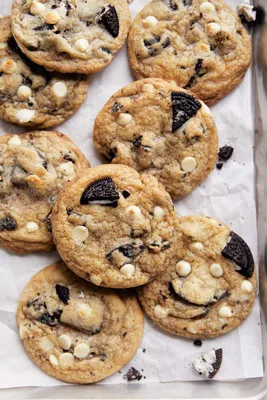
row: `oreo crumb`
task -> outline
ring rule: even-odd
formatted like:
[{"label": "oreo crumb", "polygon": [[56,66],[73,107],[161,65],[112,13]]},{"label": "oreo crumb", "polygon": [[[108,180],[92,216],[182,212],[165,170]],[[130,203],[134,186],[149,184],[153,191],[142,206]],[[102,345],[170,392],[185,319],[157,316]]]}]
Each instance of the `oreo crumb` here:
[{"label": "oreo crumb", "polygon": [[223,168],[223,164],[224,163],[220,162],[216,164],[216,168],[219,170],[221,170]]},{"label": "oreo crumb", "polygon": [[230,146],[226,145],[220,148],[219,147],[219,152],[218,154],[219,160],[226,161],[228,161],[231,157],[234,151],[234,148]]},{"label": "oreo crumb", "polygon": [[136,381],[140,381],[142,378],[143,377],[138,370],[137,370],[133,367],[131,367],[128,371],[123,377],[123,379],[127,379],[128,382],[138,380]]},{"label": "oreo crumb", "polygon": [[141,351],[144,353],[146,353],[146,349],[145,348]]},{"label": "oreo crumb", "polygon": [[197,346],[201,347],[202,345],[202,341],[200,340],[195,340],[194,343],[195,346]]}]

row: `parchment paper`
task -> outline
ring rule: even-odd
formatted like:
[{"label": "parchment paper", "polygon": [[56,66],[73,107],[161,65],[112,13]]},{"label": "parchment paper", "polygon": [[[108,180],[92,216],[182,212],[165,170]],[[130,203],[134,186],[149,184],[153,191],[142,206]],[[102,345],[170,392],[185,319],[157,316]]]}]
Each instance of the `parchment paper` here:
[{"label": "parchment paper", "polygon": [[[215,169],[202,185],[184,199],[175,203],[179,215],[199,214],[212,216],[229,225],[246,240],[257,261],[257,238],[254,193],[254,172],[253,149],[254,140],[251,81],[251,72],[249,72],[240,86],[231,94],[211,108],[219,130],[220,145],[231,144],[234,148],[234,154],[231,160],[226,163],[221,171]],[[215,379],[220,380],[233,380],[263,376],[261,332],[259,305],[258,300],[249,318],[238,328],[225,336],[210,340],[205,340],[201,348],[194,346],[192,340],[181,339],[166,333],[146,322],[144,339],[134,359],[118,373],[99,384],[111,384],[124,383],[123,376],[132,365],[144,375],[140,383],[186,380],[203,380],[190,365],[195,354],[209,349],[222,347],[224,352],[223,364]],[[18,335],[15,316],[19,295],[30,278],[41,269],[59,259],[58,254],[38,254],[19,256],[0,250],[0,388],[7,388],[27,386],[55,386],[63,384],[42,372],[27,356]],[[86,102],[70,120],[57,128],[70,136],[89,159],[93,167],[101,162],[95,151],[92,142],[92,130],[95,117],[104,104],[115,91],[134,80],[128,65],[125,46],[109,67],[92,77]],[[133,18],[149,1],[147,0],[135,0],[130,5]],[[0,16],[9,15],[12,0],[0,0]],[[22,129],[4,122],[0,122],[1,133],[24,131]],[[236,10],[237,0],[228,0],[229,4]]]}]

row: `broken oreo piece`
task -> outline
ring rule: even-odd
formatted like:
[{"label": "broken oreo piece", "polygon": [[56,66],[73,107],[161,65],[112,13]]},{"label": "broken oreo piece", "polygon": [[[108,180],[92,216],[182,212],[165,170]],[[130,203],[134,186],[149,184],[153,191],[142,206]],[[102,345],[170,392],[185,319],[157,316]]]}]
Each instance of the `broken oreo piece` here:
[{"label": "broken oreo piece", "polygon": [[0,219],[0,232],[4,231],[4,230],[8,231],[12,231],[16,230],[17,226],[17,224],[16,222],[10,214],[9,216],[3,217],[5,218]]},{"label": "broken oreo piece", "polygon": [[92,183],[86,188],[81,197],[80,202],[81,205],[86,205],[93,204],[105,206],[110,206],[117,207],[118,202],[119,198],[119,194],[116,190],[116,187],[111,177],[107,177],[98,180]]},{"label": "broken oreo piece", "polygon": [[252,277],[254,270],[254,260],[253,256],[249,247],[246,243],[239,235],[232,231],[230,235],[230,240],[224,248],[221,253],[224,257],[234,262],[237,266],[236,271],[242,275],[246,277]]},{"label": "broken oreo piece", "polygon": [[57,284],[55,287],[56,288],[56,292],[59,298],[63,303],[67,305],[69,300],[70,292],[68,287]]},{"label": "broken oreo piece", "polygon": [[173,116],[172,131],[173,133],[183,125],[184,123],[197,114],[197,112],[201,107],[201,103],[192,96],[187,93],[181,92],[172,92],[171,95],[172,106]]},{"label": "broken oreo piece", "polygon": [[127,379],[127,381],[133,381],[135,380],[140,381],[142,378],[143,377],[138,370],[137,370],[133,367],[131,367],[128,371],[123,377],[123,379]]},{"label": "broken oreo piece", "polygon": [[123,109],[123,105],[119,104],[121,103],[116,102],[113,104],[112,111],[114,113],[118,112],[122,107]]},{"label": "broken oreo piece", "polygon": [[52,313],[54,314],[48,314],[50,313],[46,312],[40,315],[37,319],[40,322],[44,324],[52,327],[58,325],[62,312],[62,310],[57,310]]},{"label": "broken oreo piece", "polygon": [[216,168],[219,170],[221,170],[223,168],[223,164],[224,163],[220,162],[216,164]]},{"label": "broken oreo piece", "polygon": [[195,346],[201,347],[202,345],[202,341],[200,340],[195,340],[194,343]]},{"label": "broken oreo piece", "polygon": [[44,222],[46,225],[48,231],[51,232],[52,232],[52,228],[51,219],[52,212],[50,212],[47,216],[46,218],[45,216]]},{"label": "broken oreo piece", "polygon": [[192,0],[183,0],[183,2],[184,6],[188,7],[192,6]]},{"label": "broken oreo piece", "polygon": [[118,37],[119,33],[119,20],[117,12],[115,7],[111,5],[108,5],[102,12],[99,18],[98,22],[104,25],[104,26],[107,30],[113,37],[114,38]]},{"label": "broken oreo piece", "polygon": [[122,196],[126,199],[130,196],[130,192],[127,191],[127,190],[123,190],[125,191],[122,191]]},{"label": "broken oreo piece", "polygon": [[106,257],[108,261],[113,262],[114,256],[116,259],[116,254],[119,253],[127,260],[124,261],[135,259],[140,253],[144,251],[145,247],[144,245],[136,243],[131,243],[133,244],[128,244],[122,245],[114,249],[107,254]]},{"label": "broken oreo piece", "polygon": [[218,156],[220,160],[227,161],[231,158],[232,155],[234,150],[233,147],[226,145],[220,148],[219,147],[219,151]]},{"label": "broken oreo piece", "polygon": [[201,375],[205,375],[207,378],[212,379],[216,375],[220,368],[222,363],[223,357],[223,351],[221,347],[220,349],[204,352],[198,355],[195,359],[193,363],[193,365],[197,372]]},{"label": "broken oreo piece", "polygon": [[161,37],[157,35],[154,36],[154,37],[149,40],[144,40],[144,44],[146,47],[150,47],[154,45],[153,44],[159,43],[161,39]]}]

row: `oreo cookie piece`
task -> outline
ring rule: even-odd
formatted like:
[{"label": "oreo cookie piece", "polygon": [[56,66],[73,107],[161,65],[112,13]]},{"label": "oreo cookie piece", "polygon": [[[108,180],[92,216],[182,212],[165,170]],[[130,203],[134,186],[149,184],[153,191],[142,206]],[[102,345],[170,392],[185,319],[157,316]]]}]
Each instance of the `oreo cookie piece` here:
[{"label": "oreo cookie piece", "polygon": [[58,284],[54,287],[56,288],[56,292],[59,298],[63,303],[67,305],[69,300],[70,294],[69,288]]},{"label": "oreo cookie piece", "polygon": [[242,275],[246,277],[252,277],[254,270],[254,265],[255,265],[253,256],[250,249],[246,243],[239,235],[234,232],[231,232],[229,241],[222,251],[221,254],[226,258],[234,262],[237,266],[236,270]]},{"label": "oreo cookie piece", "polygon": [[107,260],[114,264],[114,265],[121,266],[130,261],[133,261],[138,255],[144,251],[145,247],[143,244],[139,243],[132,243],[128,244],[122,245],[116,248],[109,252],[106,256]]},{"label": "oreo cookie piece", "polygon": [[5,217],[1,219],[0,220],[0,232],[4,231],[4,230],[8,231],[12,231],[16,230],[17,226],[17,224],[13,217],[10,215]]},{"label": "oreo cookie piece", "polygon": [[201,103],[192,96],[187,93],[183,92],[172,92],[171,95],[172,106],[173,116],[172,131],[173,133],[183,125],[184,123],[197,114],[197,112],[201,107]]},{"label": "oreo cookie piece", "polygon": [[222,147],[219,150],[218,156],[220,160],[227,161],[230,159],[233,153],[234,149],[233,147],[226,145]]},{"label": "oreo cookie piece", "polygon": [[109,206],[116,207],[119,199],[119,194],[116,190],[116,187],[111,177],[107,177],[98,180],[90,184],[83,193],[80,200],[80,204],[83,205],[95,204],[105,206]]},{"label": "oreo cookie piece", "polygon": [[115,7],[111,5],[108,5],[102,12],[98,21],[100,23],[104,25],[104,26],[107,30],[113,37],[114,38],[118,37],[119,33],[119,20],[117,12]]},{"label": "oreo cookie piece", "polygon": [[215,377],[221,366],[223,358],[223,352],[222,348],[220,348],[216,350],[214,349],[210,351],[199,354],[195,359],[193,363],[193,365],[196,370],[200,375],[204,375],[208,378],[211,379]]}]

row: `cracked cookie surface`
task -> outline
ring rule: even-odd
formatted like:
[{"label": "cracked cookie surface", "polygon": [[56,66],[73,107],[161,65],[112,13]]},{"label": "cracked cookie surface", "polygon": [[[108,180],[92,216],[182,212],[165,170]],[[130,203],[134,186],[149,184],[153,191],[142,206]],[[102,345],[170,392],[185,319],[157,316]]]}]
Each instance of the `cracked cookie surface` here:
[{"label": "cracked cookie surface", "polygon": [[26,58],[17,45],[11,33],[11,21],[10,17],[5,17],[0,19],[0,117],[7,121],[28,127],[48,128],[59,124],[71,116],[78,109],[85,99],[88,87],[88,77],[80,75],[65,75],[53,72],[49,72]]},{"label": "cracked cookie surface", "polygon": [[96,118],[94,129],[94,142],[96,149],[114,164],[125,164],[142,173],[150,174],[156,177],[173,197],[181,197],[189,193],[203,181],[213,169],[216,161],[218,144],[217,129],[209,109],[203,102],[199,101],[175,84],[159,79],[146,79],[137,81],[121,89],[110,98]]},{"label": "cracked cookie surface", "polygon": [[89,167],[89,163],[81,152],[68,137],[58,132],[42,131],[37,131],[18,135],[8,134],[0,136],[0,245],[19,253],[38,251],[49,251],[54,248],[51,230],[51,211],[57,195],[64,185],[85,169]]},{"label": "cracked cookie surface", "polygon": [[63,262],[59,262],[42,270],[34,276],[23,290],[18,306],[17,315],[20,337],[30,358],[44,371],[55,378],[72,383],[93,383],[112,375],[125,365],[135,354],[141,341],[143,333],[144,318],[135,296],[129,292],[118,293],[92,285],[76,276],[65,266]]},{"label": "cracked cookie surface", "polygon": [[88,74],[101,70],[110,64],[115,55],[122,46],[127,36],[131,20],[129,8],[126,1],[112,0],[39,0],[15,0],[13,4],[12,17],[12,28],[14,36],[21,49],[33,62],[64,73],[69,72]]},{"label": "cracked cookie surface", "polygon": [[242,238],[225,225],[212,218],[199,216],[190,216],[179,219],[176,255],[166,272],[148,284],[138,289],[138,298],[144,310],[151,319],[163,329],[180,336],[196,339],[214,337],[224,334],[235,328],[248,317],[254,303],[257,289],[256,274],[256,269],[251,251]]},{"label": "cracked cookie surface", "polygon": [[102,165],[90,169],[72,182],[62,191],[55,204],[52,215],[52,221],[53,235],[58,252],[69,268],[82,277],[97,285],[118,288],[134,287],[146,283],[165,270],[175,252],[173,244],[176,237],[176,214],[170,196],[153,176],[145,175],[139,175],[134,169],[121,165]]},{"label": "cracked cookie surface", "polygon": [[242,80],[250,64],[251,58],[251,41],[249,36],[236,13],[222,0],[205,1],[201,0],[153,0],[138,14],[131,27],[128,39],[128,52],[131,66],[137,78],[155,77],[173,80],[180,86],[189,90],[209,105],[215,103],[235,88]]}]

